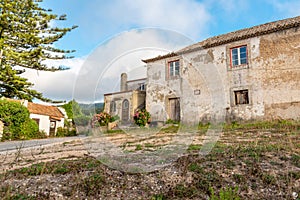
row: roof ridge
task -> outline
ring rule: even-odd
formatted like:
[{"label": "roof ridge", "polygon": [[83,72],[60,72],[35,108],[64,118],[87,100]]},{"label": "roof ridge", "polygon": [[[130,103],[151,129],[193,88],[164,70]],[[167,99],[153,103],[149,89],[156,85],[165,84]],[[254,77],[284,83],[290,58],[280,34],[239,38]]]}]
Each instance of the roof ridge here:
[{"label": "roof ridge", "polygon": [[300,26],[300,16],[295,16],[297,17],[288,18],[280,20],[269,22],[262,24],[242,29],[215,36],[210,37],[202,41],[195,43],[175,52],[172,52],[164,55],[160,55],[156,57],[148,59],[141,60],[146,63],[151,62],[178,55],[195,51],[197,50],[209,48],[241,40],[259,36],[267,34]]}]

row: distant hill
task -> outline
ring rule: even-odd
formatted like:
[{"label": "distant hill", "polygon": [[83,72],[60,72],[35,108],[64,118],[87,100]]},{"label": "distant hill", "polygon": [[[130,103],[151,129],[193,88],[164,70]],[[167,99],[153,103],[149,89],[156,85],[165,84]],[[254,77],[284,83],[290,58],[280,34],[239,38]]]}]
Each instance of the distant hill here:
[{"label": "distant hill", "polygon": [[100,113],[103,109],[104,105],[104,103],[93,103],[89,104],[79,103],[79,105],[81,109],[83,114],[87,115],[94,114],[96,111],[96,113]]}]

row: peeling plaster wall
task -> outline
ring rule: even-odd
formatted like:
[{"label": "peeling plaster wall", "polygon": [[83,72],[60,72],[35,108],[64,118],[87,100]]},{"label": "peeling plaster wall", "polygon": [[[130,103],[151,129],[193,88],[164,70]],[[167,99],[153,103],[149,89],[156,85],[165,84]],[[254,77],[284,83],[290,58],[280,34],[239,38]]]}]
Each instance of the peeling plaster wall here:
[{"label": "peeling plaster wall", "polygon": [[[168,102],[169,98],[177,97],[180,98],[181,120],[186,123],[198,123],[199,121],[222,120],[242,120],[282,118],[286,119],[291,118],[296,119],[300,117],[300,33],[297,28],[291,29],[235,42],[211,48],[200,50],[182,55],[153,62],[147,64],[147,87],[146,108],[150,111],[153,121],[166,121],[169,117],[169,107]],[[248,64],[245,66],[231,69],[230,64],[230,48],[247,44],[248,58]],[[168,62],[172,61],[180,59],[180,77],[170,79],[168,76]],[[235,105],[234,91],[248,89],[249,100],[249,104]]]}]

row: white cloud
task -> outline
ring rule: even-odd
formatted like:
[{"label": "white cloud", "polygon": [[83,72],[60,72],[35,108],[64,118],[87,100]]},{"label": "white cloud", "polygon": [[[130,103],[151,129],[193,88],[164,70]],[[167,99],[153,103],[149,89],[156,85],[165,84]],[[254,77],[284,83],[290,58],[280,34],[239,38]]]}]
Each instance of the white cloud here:
[{"label": "white cloud", "polygon": [[28,78],[34,85],[33,89],[38,90],[36,91],[42,92],[45,97],[50,98],[54,100],[68,100],[72,99],[72,93],[75,79],[85,59],[84,57],[82,58],[77,58],[65,60],[50,60],[46,62],[47,65],[52,66],[66,66],[71,68],[65,71],[49,72],[32,70],[28,70],[21,76]]},{"label": "white cloud", "polygon": [[32,88],[43,93],[44,96],[55,100],[70,100],[74,98],[81,102],[91,102],[103,100],[103,94],[118,91],[119,87],[119,77],[122,72],[127,72],[130,79],[142,78],[146,77],[146,71],[145,64],[141,60],[170,52],[179,49],[194,42],[188,38],[173,31],[158,29],[141,29],[125,32],[116,36],[110,40],[96,48],[89,56],[65,60],[50,60],[45,63],[49,66],[66,66],[71,68],[65,71],[52,72],[48,72],[32,70],[28,70],[22,75],[36,85]]},{"label": "white cloud", "polygon": [[[129,78],[140,78],[135,68],[144,66],[140,59],[151,57],[171,51],[187,45],[191,44],[192,40],[188,38],[202,39],[205,37],[208,30],[206,25],[211,18],[203,3],[193,0],[183,0],[179,1],[167,0],[157,0],[149,1],[139,0],[135,1],[127,0],[116,0],[108,1],[96,0],[83,5],[78,17],[80,21],[79,25],[80,29],[89,31],[84,37],[98,37],[110,34],[111,39],[97,48],[90,54],[86,60],[82,58],[60,61],[53,61],[48,63],[55,66],[68,66],[72,68],[68,71],[56,72],[52,73],[48,72],[38,72],[29,70],[23,75],[36,85],[33,88],[43,93],[46,97],[61,100],[68,100],[73,98],[73,89],[75,85],[75,98],[84,101],[92,101],[101,93],[112,92],[116,87],[111,86],[118,84],[120,73],[125,72],[129,72]],[[154,29],[141,30],[133,30],[134,27],[154,27]],[[121,30],[131,30],[118,35],[114,35]],[[77,40],[75,44],[80,44],[81,40]],[[144,72],[143,68],[140,73]]]},{"label": "white cloud", "polygon": [[269,0],[269,1],[280,13],[284,13],[286,16],[287,17],[291,17],[298,16],[300,12],[300,1],[298,0],[288,0],[290,1],[282,0]]},{"label": "white cloud", "polygon": [[143,29],[141,30],[134,30],[123,33],[113,38],[109,41],[95,49],[95,51],[90,55],[82,66],[75,83],[74,98],[79,101],[97,101],[103,99],[103,94],[118,91],[119,80],[120,74],[124,72],[129,73],[129,79],[146,78],[146,69],[142,66],[146,65],[141,60],[170,52],[194,42],[188,38],[175,32],[159,29]]},{"label": "white cloud", "polygon": [[[100,0],[93,2],[88,8],[90,13],[95,13],[94,16],[95,20],[89,21],[89,25],[94,27],[95,34],[100,34],[104,31],[105,32],[120,30],[120,29],[127,30],[133,27],[151,27],[168,29],[179,32],[191,38],[196,39],[203,38],[207,32],[207,24],[212,16],[207,12],[204,4],[198,1],[192,0],[183,0],[179,1],[169,0],[151,0],[153,1],[138,0],[134,1],[130,0],[113,0],[104,2]],[[91,19],[85,18],[81,21],[87,21]],[[103,23],[105,27],[101,26]]]}]

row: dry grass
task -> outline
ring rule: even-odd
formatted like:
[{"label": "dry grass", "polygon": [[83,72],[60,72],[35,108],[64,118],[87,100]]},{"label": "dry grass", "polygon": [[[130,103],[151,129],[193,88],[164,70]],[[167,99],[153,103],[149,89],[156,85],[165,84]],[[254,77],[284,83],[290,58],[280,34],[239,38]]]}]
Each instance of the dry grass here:
[{"label": "dry grass", "polygon": [[[206,199],[210,196],[214,199],[299,199],[300,191],[300,124],[296,122],[283,122],[240,124],[235,123],[226,126],[221,138],[216,144],[209,155],[201,157],[197,153],[202,144],[192,144],[189,149],[189,155],[180,158],[171,165],[154,172],[133,174],[111,169],[92,157],[83,154],[84,148],[79,143],[67,144],[56,149],[67,152],[73,148],[78,150],[79,154],[68,157],[55,158],[48,162],[46,155],[50,152],[55,154],[55,149],[48,148],[41,153],[46,158],[40,160],[33,165],[24,167],[20,166],[1,174],[0,181],[0,198],[5,199],[155,199]],[[155,136],[148,139],[132,140],[130,144],[135,152],[157,147],[156,142],[172,136],[172,133],[165,129]],[[117,144],[122,145],[128,138],[120,136],[124,133],[114,133],[108,137]],[[22,159],[22,152],[17,155]],[[34,153],[35,158],[39,157]],[[202,132],[200,129],[200,137]]]}]

